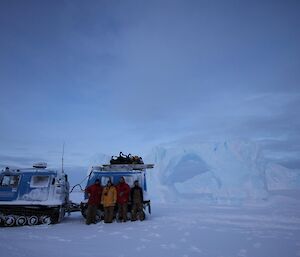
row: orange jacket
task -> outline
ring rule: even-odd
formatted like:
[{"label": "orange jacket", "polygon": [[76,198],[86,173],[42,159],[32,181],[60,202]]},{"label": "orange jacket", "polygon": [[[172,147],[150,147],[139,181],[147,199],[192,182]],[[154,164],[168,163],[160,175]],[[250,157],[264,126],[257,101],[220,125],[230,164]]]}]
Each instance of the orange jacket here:
[{"label": "orange jacket", "polygon": [[103,190],[101,199],[101,203],[102,203],[104,207],[115,206],[117,198],[117,192],[115,187],[114,186],[108,187],[106,186]]}]

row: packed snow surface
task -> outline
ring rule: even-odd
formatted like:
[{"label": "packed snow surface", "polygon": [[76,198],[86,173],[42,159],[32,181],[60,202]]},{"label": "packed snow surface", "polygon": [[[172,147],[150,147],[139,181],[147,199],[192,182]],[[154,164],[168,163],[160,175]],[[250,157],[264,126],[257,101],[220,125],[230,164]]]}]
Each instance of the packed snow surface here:
[{"label": "packed snow surface", "polygon": [[152,215],[148,215],[145,221],[106,224],[102,222],[87,226],[80,213],[74,213],[66,217],[61,224],[17,227],[8,227],[0,228],[0,242],[1,256],[22,257],[86,257],[96,256],[111,257],[133,257],[137,256],[158,257],[170,256],[175,257],[247,257],[291,257],[300,256],[300,202],[296,199],[279,196],[275,196],[264,205],[246,206],[233,207],[235,206],[195,204],[188,203],[184,204],[163,204],[159,203],[153,204]]}]

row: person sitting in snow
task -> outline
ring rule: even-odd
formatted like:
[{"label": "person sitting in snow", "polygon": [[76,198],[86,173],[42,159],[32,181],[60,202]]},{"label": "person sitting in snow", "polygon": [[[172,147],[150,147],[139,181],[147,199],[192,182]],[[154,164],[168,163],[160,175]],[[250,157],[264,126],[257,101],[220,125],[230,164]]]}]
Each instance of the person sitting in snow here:
[{"label": "person sitting in snow", "polygon": [[114,214],[114,209],[117,199],[117,193],[116,189],[113,185],[111,181],[112,180],[108,180],[107,184],[104,189],[102,194],[101,203],[103,204],[104,210],[104,222],[107,223],[112,223],[113,218]]},{"label": "person sitting in snow", "polygon": [[129,186],[125,181],[124,177],[121,177],[119,183],[116,187],[117,191],[117,197],[118,211],[119,221],[127,222],[127,210],[129,198],[130,191],[130,187]]},{"label": "person sitting in snow", "polygon": [[88,225],[92,223],[96,223],[96,217],[97,207],[98,209],[101,202],[102,188],[100,184],[100,180],[98,179],[96,179],[94,184],[86,188],[85,191],[88,195],[89,199],[88,200],[88,206],[87,211],[86,224]]},{"label": "person sitting in snow", "polygon": [[131,190],[132,211],[132,216],[131,221],[136,221],[137,219],[137,214],[140,213],[143,209],[143,191],[139,184],[138,180],[135,180],[134,182],[134,186]]}]

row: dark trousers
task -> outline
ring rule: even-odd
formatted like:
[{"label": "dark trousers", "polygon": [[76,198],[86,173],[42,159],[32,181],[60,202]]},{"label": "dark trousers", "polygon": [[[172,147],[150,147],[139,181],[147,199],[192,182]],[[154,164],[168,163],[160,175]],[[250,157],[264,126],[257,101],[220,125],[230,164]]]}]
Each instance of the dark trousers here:
[{"label": "dark trousers", "polygon": [[137,212],[138,214],[141,210],[142,212],[143,206],[143,204],[141,203],[133,203],[132,208],[132,213],[131,211],[132,215],[132,218],[130,219],[135,220],[137,219]]},{"label": "dark trousers", "polygon": [[104,207],[104,222],[107,223],[112,223],[114,211],[114,206],[107,206],[109,207]]},{"label": "dark trousers", "polygon": [[118,212],[119,220],[122,220],[127,221],[127,216],[128,204],[126,203],[120,204],[119,202],[118,207]]},{"label": "dark trousers", "polygon": [[96,221],[96,216],[97,206],[93,205],[88,205],[87,211],[86,224],[88,224],[88,225],[92,223],[95,223]]}]

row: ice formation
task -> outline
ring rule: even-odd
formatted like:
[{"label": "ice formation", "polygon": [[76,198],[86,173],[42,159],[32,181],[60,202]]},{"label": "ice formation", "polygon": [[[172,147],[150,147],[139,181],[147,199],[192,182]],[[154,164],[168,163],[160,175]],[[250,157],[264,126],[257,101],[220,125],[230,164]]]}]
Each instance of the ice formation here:
[{"label": "ice formation", "polygon": [[188,143],[175,143],[158,146],[153,149],[152,153],[148,156],[147,161],[155,163],[155,169],[149,173],[149,186],[151,195],[156,196],[156,200],[165,201],[180,200],[180,199],[196,201],[202,200],[215,202],[224,201],[267,200],[269,190],[286,189],[300,189],[300,177],[299,172],[290,170],[278,165],[268,163],[264,158],[260,149],[257,144],[244,140],[234,140],[236,141],[212,142]]}]

